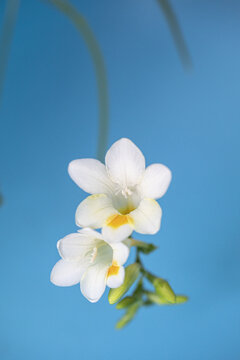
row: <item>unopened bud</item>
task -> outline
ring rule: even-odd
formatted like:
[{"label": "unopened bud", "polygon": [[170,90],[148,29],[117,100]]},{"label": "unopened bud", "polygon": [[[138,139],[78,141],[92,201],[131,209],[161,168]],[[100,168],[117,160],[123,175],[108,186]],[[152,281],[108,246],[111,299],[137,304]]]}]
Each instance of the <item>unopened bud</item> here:
[{"label": "unopened bud", "polygon": [[138,263],[134,263],[125,268],[125,276],[124,283],[118,288],[114,288],[110,289],[108,296],[109,303],[112,304],[116,303],[117,301],[121,299],[123,295],[127,292],[132,285],[137,279],[139,275],[140,271],[140,266]]},{"label": "unopened bud", "polygon": [[170,303],[175,303],[176,299],[175,293],[174,292],[171,287],[167,281],[160,278],[156,278],[153,282],[153,285],[155,289],[157,294],[165,300]]},{"label": "unopened bud", "polygon": [[137,301],[136,298],[135,298],[132,296],[128,296],[124,298],[116,305],[116,306],[117,309],[121,309],[126,308],[133,304],[133,303]]},{"label": "unopened bud", "polygon": [[116,327],[118,329],[120,329],[127,325],[135,316],[137,311],[141,305],[141,302],[138,301],[129,307],[128,308],[126,312],[121,319],[117,322]]}]

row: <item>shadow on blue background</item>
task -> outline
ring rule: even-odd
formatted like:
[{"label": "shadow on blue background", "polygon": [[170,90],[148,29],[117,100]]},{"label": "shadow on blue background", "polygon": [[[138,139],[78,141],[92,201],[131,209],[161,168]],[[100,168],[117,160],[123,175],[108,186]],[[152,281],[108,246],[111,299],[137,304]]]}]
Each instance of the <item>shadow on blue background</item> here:
[{"label": "shadow on blue background", "polygon": [[95,157],[98,125],[98,113],[96,87],[92,63],[82,39],[66,18],[52,7],[37,1],[22,2],[11,51],[1,110],[0,139],[1,164],[0,183],[5,200],[4,206],[0,208],[1,270],[1,323],[0,352],[2,360],[55,359],[163,359],[172,360],[213,359],[240,359],[239,262],[240,246],[239,238],[240,196],[239,140],[240,124],[240,5],[238,1],[171,1],[177,13],[193,59],[194,67],[190,74],[183,71],[163,15],[154,1],[138,0],[108,1],[74,1],[91,24],[104,53],[109,78],[111,123],[109,145],[122,136],[129,137],[142,149],[148,163],[161,162],[169,166],[173,173],[173,180],[168,192],[160,202],[163,209],[162,228],[158,235],[147,237],[159,246],[158,251],[142,260],[154,272],[169,280],[176,292],[189,294],[191,300],[185,305],[169,307],[154,307],[140,311],[135,321],[122,331],[116,331],[113,326],[121,314],[107,303],[107,292],[98,304],[91,304],[81,295],[79,287],[59,288],[50,283],[49,276],[52,267],[58,259],[56,240],[76,230],[74,222],[75,209],[85,195],[68,177],[67,166],[72,159],[84,157]]}]

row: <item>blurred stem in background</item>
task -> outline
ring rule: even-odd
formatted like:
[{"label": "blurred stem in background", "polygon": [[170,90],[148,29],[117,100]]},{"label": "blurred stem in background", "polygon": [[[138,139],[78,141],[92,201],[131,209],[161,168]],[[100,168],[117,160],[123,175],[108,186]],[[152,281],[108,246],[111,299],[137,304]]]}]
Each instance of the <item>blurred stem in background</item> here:
[{"label": "blurred stem in background", "polygon": [[[53,5],[64,14],[66,15],[79,31],[85,42],[91,55],[95,68],[98,92],[99,112],[99,132],[97,156],[99,160],[103,161],[107,147],[109,122],[109,110],[108,91],[107,76],[103,57],[101,50],[93,32],[86,20],[76,8],[67,0],[44,0]],[[20,3],[20,0],[6,0],[6,6],[0,38],[0,103],[3,89],[8,57],[12,38],[16,21]],[[176,16],[170,3],[169,0],[157,0],[166,18],[182,63],[185,68],[188,68],[192,66],[192,62]],[[0,206],[2,203],[2,197],[0,193]]]},{"label": "blurred stem in background", "polygon": [[[108,138],[109,116],[108,90],[107,81],[107,76],[102,53],[94,34],[84,17],[79,12],[71,3],[66,0],[47,0],[54,5],[63,13],[68,17],[80,32],[86,43],[93,60],[95,67],[97,81],[99,104],[99,127],[98,150],[97,154],[99,160],[104,161],[104,157],[107,147]],[[189,68],[192,66],[192,62],[176,16],[170,3],[168,0],[157,0],[166,18],[182,63],[185,68]]]},{"label": "blurred stem in background", "polygon": [[185,68],[188,69],[192,67],[192,62],[191,57],[185,42],[179,23],[177,18],[171,5],[169,0],[157,0],[157,1],[161,8],[165,16],[167,21],[174,40],[179,56],[182,63]]},{"label": "blurred stem in background", "polygon": [[76,8],[66,0],[49,0],[47,1],[55,6],[70,19],[75,26],[79,31],[85,42],[92,57],[95,68],[97,83],[98,90],[99,112],[99,128],[98,149],[97,156],[99,160],[104,161],[104,157],[107,147],[108,136],[109,116],[108,88],[107,81],[107,76],[105,67],[104,60],[101,50],[92,30],[83,16],[79,12]]},{"label": "blurred stem in background", "polygon": [[[8,57],[10,50],[11,43],[17,18],[20,2],[20,0],[7,0],[6,3],[5,11],[3,19],[3,23],[1,28],[0,41],[0,104],[1,102],[2,96],[5,76],[7,67]],[[3,197],[0,193],[0,207],[3,202]]]},{"label": "blurred stem in background", "polygon": [[8,57],[10,50],[11,43],[12,39],[17,18],[20,2],[20,0],[7,0],[6,5],[0,37],[0,101],[2,96],[2,95],[5,76],[6,72]]},{"label": "blurred stem in background", "polygon": [[0,196],[0,207],[3,203],[3,197],[1,193]]}]

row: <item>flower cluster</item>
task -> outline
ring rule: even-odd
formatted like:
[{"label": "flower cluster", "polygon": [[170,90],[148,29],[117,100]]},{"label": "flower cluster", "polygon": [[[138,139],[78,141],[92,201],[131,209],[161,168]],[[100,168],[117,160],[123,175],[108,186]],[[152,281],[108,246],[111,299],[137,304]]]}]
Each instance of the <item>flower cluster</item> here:
[{"label": "flower cluster", "polygon": [[[166,192],[171,180],[171,171],[165,166],[161,164],[155,164],[145,167],[145,159],[141,151],[133,142],[126,138],[122,138],[114,143],[108,151],[105,158],[105,165],[96,159],[79,159],[71,162],[68,169],[70,178],[82,189],[91,195],[81,202],[76,211],[76,223],[81,229],[76,233],[71,234],[58,241],[57,246],[61,259],[54,267],[51,274],[51,282],[59,286],[69,286],[80,283],[81,292],[90,302],[97,302],[104,293],[106,286],[117,290],[110,294],[109,302],[113,303],[123,295],[136,279],[140,271],[148,277],[153,276],[144,270],[139,257],[138,251],[148,253],[155,249],[154,245],[134,240],[130,237],[133,231],[143,234],[156,234],[160,228],[162,211],[156,199],[161,198]],[[136,263],[129,266],[125,275],[124,265],[128,258],[131,245],[137,247],[137,256]],[[155,302],[153,296],[149,292],[148,301]],[[94,230],[101,228],[101,232]]]}]

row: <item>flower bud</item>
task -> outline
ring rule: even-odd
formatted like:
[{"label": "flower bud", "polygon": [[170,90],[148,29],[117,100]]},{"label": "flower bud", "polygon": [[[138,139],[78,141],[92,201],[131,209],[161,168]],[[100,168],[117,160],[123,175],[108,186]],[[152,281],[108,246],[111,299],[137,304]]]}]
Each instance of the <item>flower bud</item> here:
[{"label": "flower bud", "polygon": [[124,283],[118,288],[114,288],[110,289],[108,296],[109,303],[112,304],[116,303],[117,301],[121,299],[123,295],[127,292],[132,285],[137,279],[139,275],[140,271],[140,266],[138,263],[134,263],[125,268],[125,276]]},{"label": "flower bud", "polygon": [[169,302],[165,300],[157,294],[153,292],[147,292],[146,294],[148,299],[153,303],[159,305],[165,305],[169,304]]},{"label": "flower bud", "polygon": [[175,303],[176,299],[175,293],[174,292],[167,281],[160,278],[156,278],[153,282],[153,285],[155,289],[157,294],[165,300],[170,303]]},{"label": "flower bud", "polygon": [[135,297],[131,296],[126,296],[128,297],[123,298],[116,306],[117,309],[121,309],[126,308],[133,304],[133,303],[137,301]]},{"label": "flower bud", "polygon": [[121,319],[117,322],[116,327],[118,329],[120,329],[127,325],[135,316],[138,310],[141,305],[141,304],[140,300],[129,307],[128,308],[126,312]]},{"label": "flower bud", "polygon": [[176,304],[186,303],[184,302],[188,301],[188,297],[184,295],[176,295]]}]

